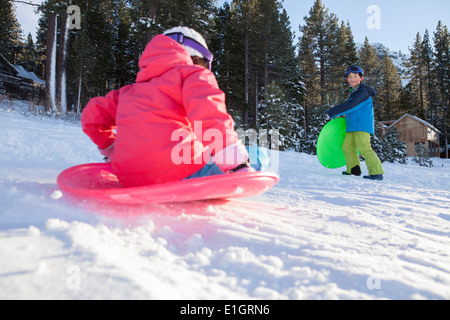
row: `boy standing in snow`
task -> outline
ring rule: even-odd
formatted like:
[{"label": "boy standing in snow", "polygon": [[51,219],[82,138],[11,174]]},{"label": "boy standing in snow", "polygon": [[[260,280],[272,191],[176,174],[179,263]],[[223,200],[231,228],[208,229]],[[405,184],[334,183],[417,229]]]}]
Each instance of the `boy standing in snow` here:
[{"label": "boy standing in snow", "polygon": [[374,114],[372,97],[376,95],[375,89],[371,87],[361,83],[364,78],[364,71],[360,68],[356,66],[351,66],[346,71],[347,81],[352,88],[352,92],[348,101],[342,104],[336,106],[325,112],[332,118],[343,115],[346,115],[347,133],[343,143],[343,149],[346,161],[347,170],[342,173],[345,175],[352,175],[361,176],[361,171],[360,162],[357,149],[364,159],[368,169],[369,175],[363,178],[374,180],[383,180],[384,171],[380,160],[372,148],[370,142],[370,135],[374,133]]},{"label": "boy standing in snow", "polygon": [[199,33],[187,27],[176,27],[154,37],[148,44],[139,61],[140,70],[135,83],[109,93],[104,97],[98,97],[91,100],[83,111],[82,118],[82,129],[99,148],[100,153],[110,160],[113,169],[123,187],[141,186],[238,171],[252,170],[249,164],[247,150],[238,138],[232,117],[227,113],[224,94],[219,88],[215,77],[211,70],[212,55],[209,51],[205,41]]}]

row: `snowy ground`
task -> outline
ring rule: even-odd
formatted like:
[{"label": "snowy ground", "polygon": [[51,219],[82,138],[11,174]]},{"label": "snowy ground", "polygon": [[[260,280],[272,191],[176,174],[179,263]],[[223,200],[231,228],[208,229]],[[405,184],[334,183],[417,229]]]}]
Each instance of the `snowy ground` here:
[{"label": "snowy ground", "polygon": [[433,159],[435,167],[425,168],[415,165],[385,164],[386,175],[383,182],[367,181],[361,178],[341,176],[341,170],[324,169],[313,156],[291,152],[280,153],[280,183],[264,195],[239,201],[129,207],[102,208],[88,203],[71,205],[65,197],[55,197],[57,175],[64,169],[81,163],[102,161],[95,147],[81,131],[79,124],[29,116],[7,110],[12,106],[3,104],[0,108],[0,125],[2,132],[0,143],[0,299],[450,299],[450,160]]}]

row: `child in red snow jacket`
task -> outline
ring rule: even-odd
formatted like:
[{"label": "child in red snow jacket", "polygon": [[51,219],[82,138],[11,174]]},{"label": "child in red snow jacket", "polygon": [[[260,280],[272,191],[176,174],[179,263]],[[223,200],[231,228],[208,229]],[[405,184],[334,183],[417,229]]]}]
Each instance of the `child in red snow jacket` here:
[{"label": "child in red snow jacket", "polygon": [[111,92],[105,96],[92,99],[85,108],[82,115],[82,129],[98,147],[101,154],[110,159],[111,165],[123,187],[138,186],[177,181],[189,178],[234,172],[240,170],[251,170],[247,151],[235,132],[233,118],[227,113],[224,93],[219,89],[215,76],[210,70],[212,57],[202,36],[195,31],[185,27],[177,27],[153,38],[147,46],[140,59],[136,83]]}]

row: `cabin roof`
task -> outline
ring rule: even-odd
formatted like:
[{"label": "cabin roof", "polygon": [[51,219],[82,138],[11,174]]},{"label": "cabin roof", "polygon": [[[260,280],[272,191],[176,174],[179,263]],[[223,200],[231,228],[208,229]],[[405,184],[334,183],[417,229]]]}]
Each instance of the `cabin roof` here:
[{"label": "cabin roof", "polygon": [[416,121],[417,121],[428,127],[433,130],[440,134],[441,132],[435,127],[429,123],[424,120],[421,119],[417,117],[410,115],[406,113],[405,115],[404,115],[399,119],[392,124],[390,125],[393,126],[402,120],[406,117],[409,117]]}]

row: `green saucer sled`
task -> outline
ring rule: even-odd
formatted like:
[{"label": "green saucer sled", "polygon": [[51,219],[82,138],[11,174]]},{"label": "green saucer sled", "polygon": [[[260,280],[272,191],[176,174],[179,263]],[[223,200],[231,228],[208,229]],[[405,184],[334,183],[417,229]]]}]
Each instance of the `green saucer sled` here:
[{"label": "green saucer sled", "polygon": [[316,147],[316,150],[319,162],[325,167],[331,169],[341,168],[346,165],[345,161],[345,157],[343,152],[342,147],[346,134],[346,123],[345,118],[335,118],[327,123],[322,129],[319,135]]}]

